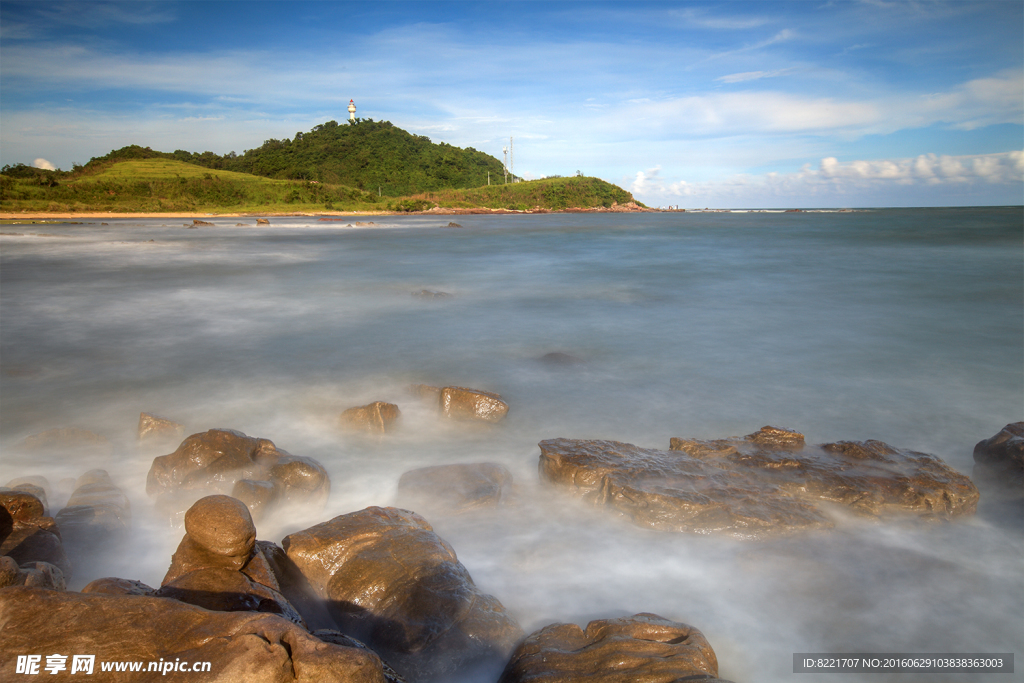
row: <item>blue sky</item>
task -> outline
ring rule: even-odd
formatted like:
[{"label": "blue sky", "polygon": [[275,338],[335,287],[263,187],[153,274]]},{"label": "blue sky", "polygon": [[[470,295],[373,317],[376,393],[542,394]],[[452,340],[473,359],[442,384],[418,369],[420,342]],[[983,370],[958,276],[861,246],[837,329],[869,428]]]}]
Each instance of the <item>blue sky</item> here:
[{"label": "blue sky", "polygon": [[681,3],[677,2],[50,2],[0,2],[0,164],[35,163],[67,169],[127,144],[223,153],[258,147],[265,139],[288,137],[331,119],[344,120],[349,99],[355,99],[360,117],[387,120],[415,134],[500,155],[513,136],[516,173],[527,178],[583,172],[621,185],[650,206],[715,207],[916,206],[1024,203],[1024,2],[827,1]]}]

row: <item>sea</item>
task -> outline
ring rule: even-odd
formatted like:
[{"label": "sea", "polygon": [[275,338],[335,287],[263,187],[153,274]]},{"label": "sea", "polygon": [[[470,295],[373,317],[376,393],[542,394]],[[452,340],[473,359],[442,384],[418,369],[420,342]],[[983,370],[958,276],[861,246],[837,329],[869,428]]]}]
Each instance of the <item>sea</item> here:
[{"label": "sea", "polygon": [[[995,491],[983,489],[977,514],[946,522],[848,517],[827,532],[760,541],[653,531],[591,506],[538,479],[539,441],[552,438],[607,439],[667,450],[671,436],[712,439],[749,434],[768,424],[800,431],[809,443],[877,439],[899,448],[931,453],[970,477],[974,445],[1024,417],[1024,207],[705,212],[311,217],[236,218],[200,216],[209,226],[178,218],[112,218],[0,226],[0,485],[18,476],[44,475],[52,486],[51,514],[67,499],[73,478],[103,467],[132,500],[130,549],[105,557],[94,573],[159,584],[184,530],[158,515],[144,488],[153,453],[142,452],[135,437],[141,411],[182,423],[188,434],[224,427],[271,440],[281,449],[321,461],[333,484],[324,510],[294,510],[258,524],[259,538],[279,542],[285,535],[350,511],[395,504],[398,479],[411,468],[452,463],[496,462],[511,470],[516,484],[509,504],[463,516],[428,518],[483,590],[496,596],[529,633],[555,621],[577,623],[647,612],[692,625],[704,633],[718,656],[721,678],[739,682],[921,681],[922,674],[793,674],[795,653],[1017,653],[1016,674],[984,674],[985,683],[1024,679],[1024,516]],[[445,423],[408,389],[413,384],[468,387],[500,394],[511,408],[505,421],[492,427]],[[111,442],[105,452],[42,455],[22,449],[26,437],[63,426],[88,429]],[[376,440],[340,431],[339,413],[375,401],[395,403],[402,412],[401,429]],[[928,682],[977,680],[963,674],[927,674]],[[80,588],[96,575],[74,576],[69,588]]]}]

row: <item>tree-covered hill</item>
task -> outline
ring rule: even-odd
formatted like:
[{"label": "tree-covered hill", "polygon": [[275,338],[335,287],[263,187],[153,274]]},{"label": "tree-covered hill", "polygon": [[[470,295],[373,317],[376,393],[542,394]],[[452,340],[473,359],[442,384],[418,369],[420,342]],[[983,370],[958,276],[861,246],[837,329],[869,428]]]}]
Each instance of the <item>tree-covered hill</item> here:
[{"label": "tree-covered hill", "polygon": [[502,163],[498,160],[473,148],[459,148],[443,143],[433,143],[427,137],[414,135],[386,121],[359,120],[342,124],[331,120],[291,139],[269,139],[259,148],[245,151],[242,155],[231,154],[220,156],[207,152],[200,154],[175,151],[172,158],[212,168],[241,172],[272,178],[303,180],[345,185],[393,197],[434,190],[487,186],[489,171],[492,184],[503,181]]}]

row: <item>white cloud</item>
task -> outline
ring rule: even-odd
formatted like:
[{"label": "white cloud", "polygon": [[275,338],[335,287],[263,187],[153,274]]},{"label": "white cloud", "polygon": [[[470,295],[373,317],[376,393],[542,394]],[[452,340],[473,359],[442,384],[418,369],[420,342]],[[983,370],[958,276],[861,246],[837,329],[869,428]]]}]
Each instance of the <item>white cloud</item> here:
[{"label": "white cloud", "polygon": [[43,158],[37,158],[33,161],[32,166],[34,167],[47,170],[56,170],[56,167],[49,161]]}]

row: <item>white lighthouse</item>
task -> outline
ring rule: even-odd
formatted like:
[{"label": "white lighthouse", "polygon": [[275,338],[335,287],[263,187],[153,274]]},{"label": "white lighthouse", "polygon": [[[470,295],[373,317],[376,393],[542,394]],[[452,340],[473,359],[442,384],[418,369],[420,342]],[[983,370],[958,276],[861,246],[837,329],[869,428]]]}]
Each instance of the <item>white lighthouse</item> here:
[{"label": "white lighthouse", "polygon": [[351,98],[347,109],[350,115],[350,121],[354,121],[355,119],[356,106]]}]

